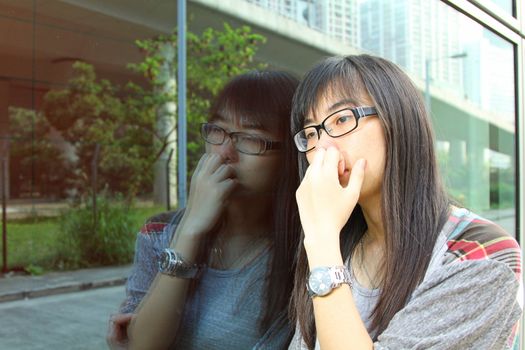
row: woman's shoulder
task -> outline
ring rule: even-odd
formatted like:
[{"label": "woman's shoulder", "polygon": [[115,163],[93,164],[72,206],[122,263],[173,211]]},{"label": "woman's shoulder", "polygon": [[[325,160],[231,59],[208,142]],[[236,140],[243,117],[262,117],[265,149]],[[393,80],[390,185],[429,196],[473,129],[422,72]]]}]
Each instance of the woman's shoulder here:
[{"label": "woman's shoulder", "polygon": [[181,210],[165,212],[149,217],[139,231],[136,242],[136,253],[143,251],[160,250],[168,246],[175,231],[175,227],[179,222],[185,210]]},{"label": "woman's shoulder", "polygon": [[150,217],[146,220],[144,224],[139,231],[141,235],[158,235],[163,233],[168,225],[173,224],[177,224],[181,217],[184,211],[182,210],[178,210],[174,211],[169,211],[156,214]]},{"label": "woman's shoulder", "polygon": [[447,253],[446,264],[463,262],[465,261],[488,260],[505,264],[519,277],[521,273],[521,250],[516,240],[500,226],[491,221],[473,213],[463,208],[453,208],[447,223],[449,230],[443,233],[447,236]]}]

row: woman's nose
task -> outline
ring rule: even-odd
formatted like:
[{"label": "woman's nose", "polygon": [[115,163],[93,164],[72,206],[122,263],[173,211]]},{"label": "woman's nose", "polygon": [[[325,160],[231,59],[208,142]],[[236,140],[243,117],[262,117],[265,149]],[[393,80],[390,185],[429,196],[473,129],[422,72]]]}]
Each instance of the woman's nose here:
[{"label": "woman's nose", "polygon": [[217,153],[222,156],[226,163],[233,163],[237,161],[238,161],[238,151],[237,151],[233,142],[230,137],[227,137],[221,145],[217,145]]},{"label": "woman's nose", "polygon": [[316,148],[324,148],[326,149],[331,146],[336,148],[338,149],[337,143],[335,138],[329,136],[325,130],[322,128],[319,132],[319,137],[318,141],[316,145]]}]

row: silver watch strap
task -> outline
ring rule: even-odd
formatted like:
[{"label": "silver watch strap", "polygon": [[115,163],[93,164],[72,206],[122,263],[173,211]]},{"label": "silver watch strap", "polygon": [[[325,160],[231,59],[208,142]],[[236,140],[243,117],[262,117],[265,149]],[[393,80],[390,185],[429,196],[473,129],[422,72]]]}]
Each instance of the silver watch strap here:
[{"label": "silver watch strap", "polygon": [[[307,289],[309,297],[323,296],[327,295],[334,289],[344,284],[348,284],[352,288],[351,276],[350,272],[346,266],[321,266],[315,268],[310,271],[310,275],[306,284]],[[313,285],[311,289],[310,283],[313,282],[315,286],[316,283],[320,283],[325,286],[319,290],[314,286]],[[323,277],[323,275],[329,278],[327,280]],[[314,281],[312,281],[313,276],[318,276],[314,278]]]},{"label": "silver watch strap", "polygon": [[163,252],[167,260],[162,265],[159,261],[159,271],[164,274],[171,276],[180,278],[191,279],[196,278],[201,269],[198,264],[192,264],[188,262],[183,258],[181,254],[167,247]]},{"label": "silver watch strap", "polygon": [[347,267],[345,266],[335,266],[330,268],[330,273],[332,276],[333,286],[334,288],[341,285],[345,283],[351,285],[351,276],[349,271]]}]

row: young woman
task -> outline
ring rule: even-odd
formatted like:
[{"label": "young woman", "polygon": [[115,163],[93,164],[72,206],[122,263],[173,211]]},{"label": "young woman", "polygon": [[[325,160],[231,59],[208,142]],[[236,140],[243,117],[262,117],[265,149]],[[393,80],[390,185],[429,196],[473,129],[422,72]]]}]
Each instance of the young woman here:
[{"label": "young woman", "polygon": [[494,224],[466,210],[452,205],[441,184],[434,152],[434,139],[430,120],[419,92],[405,74],[395,65],[381,58],[363,55],[328,58],[308,73],[295,94],[292,112],[292,129],[296,146],[300,153],[301,183],[296,194],[304,237],[299,251],[291,311],[298,327],[289,349],[492,349],[513,348],[517,343],[518,322],[522,309],[520,248],[514,239]]},{"label": "young woman", "polygon": [[121,309],[121,314],[113,317],[109,342],[115,346],[126,342],[126,335],[122,326],[132,317],[127,332],[130,349],[278,349],[287,348],[293,329],[288,323],[287,308],[293,284],[293,260],[298,237],[284,227],[283,204],[292,187],[298,185],[298,176],[280,177],[280,170],[297,162],[293,142],[288,136],[292,96],[299,82],[287,73],[271,71],[258,71],[242,75],[229,82],[218,96],[210,111],[209,122],[202,125],[201,133],[206,143],[206,151],[197,166],[192,178],[188,204],[185,210],[177,212],[169,224],[149,222],[138,236],[133,274],[127,284],[127,298]]}]

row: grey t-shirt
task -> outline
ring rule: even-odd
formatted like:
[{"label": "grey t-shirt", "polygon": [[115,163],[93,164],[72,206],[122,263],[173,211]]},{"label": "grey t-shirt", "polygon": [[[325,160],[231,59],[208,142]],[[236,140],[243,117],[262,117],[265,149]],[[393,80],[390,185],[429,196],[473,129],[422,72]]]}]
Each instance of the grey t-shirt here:
[{"label": "grey t-shirt", "polygon": [[[441,232],[435,245],[431,261],[423,281],[415,290],[406,306],[395,315],[386,330],[379,335],[374,345],[374,349],[513,349],[518,343],[518,322],[522,312],[523,296],[521,281],[521,251],[515,240],[494,224],[464,209],[455,208]],[[369,329],[371,322],[370,316],[379,296],[379,290],[370,290],[354,284],[352,294],[362,320]],[[295,335],[289,347],[290,350],[306,350],[306,346],[297,327]],[[315,349],[320,349],[318,341]]]},{"label": "grey t-shirt", "polygon": [[213,349],[252,349],[263,335],[258,326],[258,321],[263,309],[263,297],[266,271],[270,252],[267,250],[251,263],[243,268],[234,270],[219,270],[206,268],[200,278],[198,287],[194,294],[186,300],[182,326],[176,340],[176,349],[200,350]]},{"label": "grey t-shirt", "polygon": [[[195,349],[203,350],[210,349],[286,349],[291,330],[285,309],[280,315],[275,315],[275,322],[266,330],[260,331],[258,325],[263,309],[263,297],[268,269],[268,265],[272,250],[268,248],[241,269],[228,270],[204,269],[201,275],[196,289],[187,299],[180,328],[172,348],[188,350]],[[183,213],[178,211],[170,224],[152,221],[146,224],[137,237],[134,265],[126,286],[127,297],[121,306],[120,313],[133,312],[146,294],[158,270],[157,262],[159,253],[169,245],[176,225]]]}]

